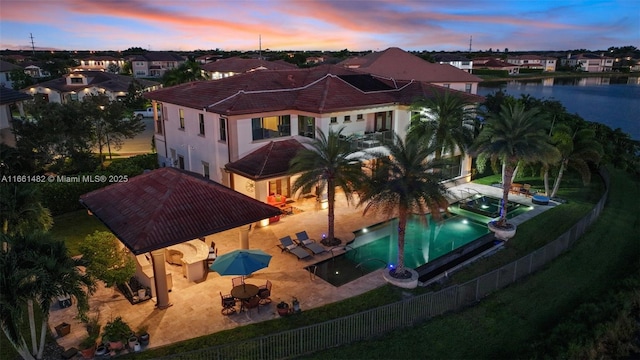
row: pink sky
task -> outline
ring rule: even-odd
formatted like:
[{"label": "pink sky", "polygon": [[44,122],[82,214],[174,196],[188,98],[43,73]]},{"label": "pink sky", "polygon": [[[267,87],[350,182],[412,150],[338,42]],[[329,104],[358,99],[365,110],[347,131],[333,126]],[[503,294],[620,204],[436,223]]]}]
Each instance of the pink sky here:
[{"label": "pink sky", "polygon": [[528,50],[606,49],[610,46],[640,46],[640,0],[601,1],[583,0],[554,1],[494,0],[468,0],[430,1],[398,0],[394,1],[364,0],[319,1],[309,0],[181,0],[102,0],[0,0],[0,49],[31,49],[30,34],[34,37],[35,47],[74,50],[123,50],[133,46],[155,50],[193,50],[198,49],[253,50],[258,48],[258,37],[262,37],[262,49],[284,50],[381,50],[393,45],[408,50],[469,50],[469,37],[473,37],[473,50],[501,49]]}]

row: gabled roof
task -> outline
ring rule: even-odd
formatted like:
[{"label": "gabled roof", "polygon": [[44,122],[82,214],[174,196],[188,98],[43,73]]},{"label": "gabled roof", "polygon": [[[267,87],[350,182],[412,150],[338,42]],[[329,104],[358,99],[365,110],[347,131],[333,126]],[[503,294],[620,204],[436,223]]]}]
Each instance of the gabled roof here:
[{"label": "gabled roof", "polygon": [[[127,92],[131,83],[135,80],[141,84],[143,88],[148,88],[161,85],[157,82],[143,79],[135,79],[130,76],[116,74],[100,71],[81,71],[69,74],[62,77],[30,86],[26,89],[37,87],[43,87],[57,90],[63,92],[79,91],[85,88],[98,87],[114,92]],[[87,85],[81,84],[67,84],[66,78],[70,75],[81,75],[90,79],[89,83]]]},{"label": "gabled roof", "polygon": [[484,61],[480,64],[477,65],[478,68],[516,68],[520,66],[518,65],[517,65],[505,62],[500,60],[494,59],[489,59],[485,61]]},{"label": "gabled roof", "polygon": [[433,64],[403,50],[396,47],[392,47],[380,52],[373,52],[363,57],[359,60],[353,59],[346,60],[338,64],[349,68],[353,68],[358,71],[399,80],[413,80],[433,83],[478,82],[483,81],[479,77],[475,76],[448,64]]},{"label": "gabled roof", "polygon": [[30,95],[8,88],[0,87],[0,105],[5,105],[34,98]]},{"label": "gabled roof", "polygon": [[294,139],[289,139],[280,141],[271,141],[266,145],[252,152],[240,159],[234,162],[226,164],[225,168],[230,171],[238,174],[253,180],[258,180],[272,178],[284,175],[288,173],[290,162],[299,150],[305,149],[304,145]]},{"label": "gabled roof", "polygon": [[[395,81],[357,72],[337,66],[324,65],[306,69],[276,70],[266,70],[238,75],[214,81],[205,81],[193,82],[145,93],[146,98],[196,109],[204,109],[208,111],[229,116],[235,115],[258,114],[271,111],[306,111],[319,114],[400,103],[410,105],[412,101],[404,102],[408,99],[431,98],[435,92],[456,91],[425,83],[420,86],[410,85],[412,81]],[[481,96],[459,93],[473,102],[481,102]]]},{"label": "gabled roof", "polygon": [[132,178],[127,182],[116,183],[80,196],[80,202],[102,222],[136,255],[231,229],[280,214],[279,209],[249,197],[194,173],[173,168],[160,168]]},{"label": "gabled roof", "polygon": [[238,73],[243,73],[260,69],[278,70],[293,69],[297,68],[294,64],[290,64],[285,62],[275,62],[258,59],[248,59],[237,57],[231,57],[233,58],[222,59],[202,65],[201,69],[208,72],[216,72],[225,73],[229,72]]}]

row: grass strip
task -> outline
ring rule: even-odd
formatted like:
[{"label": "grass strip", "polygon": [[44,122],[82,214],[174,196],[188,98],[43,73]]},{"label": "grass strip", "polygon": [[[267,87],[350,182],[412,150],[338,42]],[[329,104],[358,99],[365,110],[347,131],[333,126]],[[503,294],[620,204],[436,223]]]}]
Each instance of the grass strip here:
[{"label": "grass strip", "polygon": [[596,299],[634,270],[640,256],[640,244],[633,234],[640,233],[640,216],[637,210],[637,200],[640,195],[640,187],[637,180],[632,180],[627,174],[613,170],[609,201],[600,218],[576,244],[570,251],[562,255],[540,272],[515,285],[494,294],[475,306],[454,314],[443,316],[409,329],[397,331],[380,339],[363,342],[314,354],[308,358],[320,359],[401,358],[439,359],[462,358],[530,358],[539,355],[535,347],[541,335],[551,331],[563,319],[581,304]]}]

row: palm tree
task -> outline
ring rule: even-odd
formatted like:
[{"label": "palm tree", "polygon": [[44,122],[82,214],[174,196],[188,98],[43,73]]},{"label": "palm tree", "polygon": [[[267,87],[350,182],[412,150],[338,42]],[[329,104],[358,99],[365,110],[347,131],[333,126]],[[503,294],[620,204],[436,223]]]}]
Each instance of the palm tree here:
[{"label": "palm tree", "polygon": [[24,234],[31,231],[38,230],[47,231],[54,224],[49,210],[41,205],[38,188],[31,184],[25,183],[2,183],[0,186],[0,220],[2,224],[2,233],[11,235],[18,234]]},{"label": "palm tree", "polygon": [[590,183],[591,171],[588,164],[590,163],[597,164],[602,157],[603,151],[602,147],[595,137],[595,131],[585,128],[574,130],[567,126],[561,125],[554,130],[553,137],[556,146],[561,153],[560,166],[550,197],[555,197],[559,188],[565,168],[570,167],[577,171],[581,176],[584,184]]},{"label": "palm tree", "polygon": [[446,188],[441,183],[442,178],[437,170],[446,163],[438,159],[429,160],[429,156],[434,153],[436,145],[417,141],[404,141],[396,135],[394,144],[387,145],[389,152],[388,156],[378,154],[378,158],[371,161],[370,177],[365,186],[361,189],[359,206],[365,205],[363,215],[370,211],[387,214],[398,214],[398,260],[395,272],[395,277],[402,277],[406,274],[404,263],[405,232],[408,216],[413,213],[421,215],[423,221],[427,221],[426,214],[430,212],[434,219],[438,220],[442,218],[442,210],[446,210],[449,204],[445,196]]},{"label": "palm tree", "polygon": [[501,207],[500,218],[495,225],[503,228],[510,227],[507,223],[507,206],[509,190],[511,186],[514,172],[517,165],[521,160],[524,164],[539,162],[548,162],[559,157],[559,151],[548,142],[548,137],[546,133],[546,122],[543,117],[538,116],[539,108],[525,109],[523,103],[519,101],[514,104],[502,105],[500,113],[496,114],[490,113],[486,121],[483,129],[469,150],[473,155],[478,155],[479,159],[490,159],[494,164],[501,160],[504,168],[503,194]]},{"label": "palm tree", "polygon": [[[80,271],[79,266],[86,266],[86,260],[70,258],[64,242],[55,240],[48,233],[38,232],[25,235],[5,237],[10,246],[9,250],[1,255],[7,259],[7,267],[2,271],[13,269],[14,272],[22,274],[21,281],[16,284],[16,291],[11,295],[12,301],[17,301],[17,305],[37,301],[43,314],[40,335],[40,343],[37,352],[37,358],[42,359],[46,337],[46,333],[52,299],[58,296],[73,296],[77,305],[81,319],[88,309],[88,296],[95,291],[95,283],[90,275],[85,274]],[[3,326],[6,319],[14,322],[10,327],[17,326],[21,323],[20,318],[13,317],[9,314],[5,315],[3,309]],[[19,337],[12,335],[17,342],[12,342],[17,351],[21,353]],[[11,274],[3,274],[3,282],[13,282]],[[34,323],[32,311],[30,311],[30,323]],[[36,337],[32,333],[32,338]]]},{"label": "palm tree", "polygon": [[436,159],[440,159],[443,152],[453,154],[457,148],[465,152],[468,146],[472,143],[474,135],[475,111],[471,104],[462,97],[449,91],[442,92],[434,92],[434,98],[419,100],[412,105],[412,109],[416,111],[409,126],[408,135],[416,140],[427,139],[436,145],[435,152]]},{"label": "palm tree", "polygon": [[323,244],[330,246],[338,245],[340,241],[335,238],[335,201],[336,187],[342,189],[348,204],[353,200],[352,196],[364,177],[362,166],[362,159],[354,154],[350,148],[351,136],[342,138],[343,127],[337,131],[330,130],[327,136],[320,128],[316,128],[317,137],[308,143],[310,148],[299,151],[290,163],[289,174],[300,174],[292,186],[294,192],[301,189],[303,193],[309,193],[316,185],[321,189],[327,188],[328,212],[328,227],[327,238],[322,240]]}]

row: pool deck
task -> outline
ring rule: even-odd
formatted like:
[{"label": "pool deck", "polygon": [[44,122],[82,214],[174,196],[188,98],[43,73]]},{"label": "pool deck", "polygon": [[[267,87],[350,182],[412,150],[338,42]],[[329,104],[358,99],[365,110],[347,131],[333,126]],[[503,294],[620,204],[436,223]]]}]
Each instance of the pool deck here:
[{"label": "pool deck", "polygon": [[[331,250],[299,261],[294,255],[281,252],[277,246],[279,238],[289,235],[294,239],[295,233],[305,229],[311,238],[320,239],[327,226],[327,210],[321,209],[315,198],[307,199],[298,199],[291,205],[297,209],[294,215],[283,216],[280,221],[263,228],[253,227],[249,234],[249,247],[262,249],[273,256],[268,268],[258,271],[246,278],[246,283],[263,285],[267,279],[273,283],[271,304],[246,312],[225,316],[221,314],[220,292],[228,295],[232,287],[231,279],[235,276],[221,276],[214,272],[209,272],[205,281],[198,283],[191,282],[184,278],[180,266],[165,264],[172,274],[173,288],[169,296],[172,306],[164,310],[157,310],[153,301],[132,305],[119,292],[101,285],[90,301],[90,316],[99,315],[100,322],[104,325],[110,319],[120,316],[136,331],[142,325],[147,326],[150,337],[150,347],[157,347],[256,322],[279,318],[274,305],[281,301],[291,302],[293,297],[297,298],[303,311],[352,297],[386,284],[379,269],[343,286],[335,287],[316,277],[311,276],[304,267],[332,257]],[[375,214],[362,215],[362,208],[347,205],[342,194],[338,194],[336,204],[336,236],[346,243],[354,238],[353,231],[387,220],[386,216]],[[57,339],[58,343],[66,349],[77,346],[86,335],[83,324],[74,319],[77,314],[75,306],[62,309],[55,305],[51,308],[50,329],[55,336],[54,326],[64,322],[71,324],[71,333]],[[240,247],[240,229],[233,229],[207,237],[207,241],[214,240],[220,255]],[[450,188],[450,192],[459,198],[460,190],[471,189],[492,196],[501,197],[502,189],[489,186],[468,183]],[[517,225],[554,206],[551,202],[549,206],[534,205],[534,209],[510,220]],[[509,195],[510,200],[531,206],[531,198],[520,195]],[[342,250],[334,249],[333,253],[338,254]]]}]

